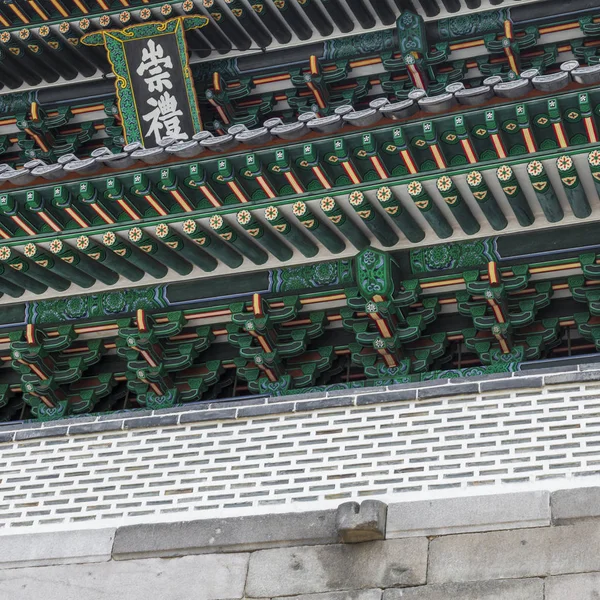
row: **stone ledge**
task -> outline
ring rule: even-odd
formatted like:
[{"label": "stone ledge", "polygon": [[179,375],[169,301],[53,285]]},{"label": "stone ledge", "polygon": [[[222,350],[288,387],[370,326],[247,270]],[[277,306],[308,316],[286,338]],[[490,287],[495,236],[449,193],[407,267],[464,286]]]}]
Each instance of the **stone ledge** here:
[{"label": "stone ledge", "polygon": [[580,523],[570,525],[481,533],[450,535],[433,539],[430,544],[428,583],[441,583],[511,579],[600,571],[600,555],[596,550],[600,536],[600,520],[594,522]]},{"label": "stone ledge", "polygon": [[104,562],[110,560],[116,528],[104,529],[78,530],[9,535],[2,536],[2,553],[0,557],[0,570],[21,568],[37,566],[60,565],[64,564]]},{"label": "stone ledge", "polygon": [[596,518],[600,517],[600,487],[589,487],[585,488],[569,489],[556,491],[551,494],[551,504],[552,522],[558,525],[572,522],[578,520]]},{"label": "stone ledge", "polygon": [[[384,590],[383,600],[544,600],[544,579],[528,579],[483,581],[464,583],[453,583],[437,585],[429,585],[401,590],[395,589]],[[565,595],[560,600],[566,600],[569,596]],[[583,600],[583,596],[578,596],[577,600]],[[575,596],[570,597],[575,600]]]},{"label": "stone ledge", "polygon": [[[0,443],[52,436],[86,434],[151,427],[164,427],[187,423],[215,420],[230,420],[328,408],[391,402],[414,401],[417,397],[424,400],[442,396],[508,391],[560,384],[600,381],[600,362],[574,366],[570,365],[527,370],[511,373],[492,374],[479,377],[467,377],[452,379],[443,379],[394,385],[386,388],[361,388],[309,393],[270,398],[263,396],[218,402],[198,402],[178,407],[153,411],[145,409],[132,409],[114,413],[70,418],[43,423],[33,421],[0,424]],[[48,433],[29,434],[22,431],[41,430]]]},{"label": "stone ledge", "polygon": [[265,598],[367,588],[408,587],[425,584],[427,567],[428,542],[426,538],[368,542],[360,544],[285,548],[270,550],[260,550],[251,554],[246,585],[246,596],[256,598]]},{"label": "stone ledge", "polygon": [[419,536],[439,536],[460,533],[476,532],[548,526],[550,522],[550,510],[549,493],[544,491],[522,492],[428,500],[412,502],[391,503],[388,507],[386,539]]},{"label": "stone ledge", "polygon": [[167,523],[131,525],[119,528],[114,538],[113,557],[118,560],[151,557],[165,557],[222,552],[238,552],[287,546],[332,544],[338,541],[335,509],[311,512],[264,515]]},{"label": "stone ledge", "polygon": [[195,600],[221,600],[242,598],[248,563],[248,554],[188,556],[169,560],[159,559],[149,559],[123,562],[115,561],[91,564],[76,564],[27,568],[12,570],[0,570],[0,595],[3,599],[26,600],[147,600],[180,600],[189,598]]}]

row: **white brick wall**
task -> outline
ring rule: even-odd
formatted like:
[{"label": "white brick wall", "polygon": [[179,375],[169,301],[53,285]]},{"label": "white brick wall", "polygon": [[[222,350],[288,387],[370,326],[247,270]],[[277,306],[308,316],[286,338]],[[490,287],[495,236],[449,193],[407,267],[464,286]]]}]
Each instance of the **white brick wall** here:
[{"label": "white brick wall", "polygon": [[303,412],[282,412],[278,414],[218,421],[207,421],[148,429],[134,429],[36,439],[0,444],[0,533],[31,527],[111,526],[128,522],[169,520],[263,512],[287,512],[369,497],[402,499],[436,491],[451,494],[492,491],[511,484],[539,485],[546,480],[578,478],[600,474],[600,383],[583,381],[576,383],[406,401],[389,401],[389,392],[381,396],[382,403],[340,407]]}]

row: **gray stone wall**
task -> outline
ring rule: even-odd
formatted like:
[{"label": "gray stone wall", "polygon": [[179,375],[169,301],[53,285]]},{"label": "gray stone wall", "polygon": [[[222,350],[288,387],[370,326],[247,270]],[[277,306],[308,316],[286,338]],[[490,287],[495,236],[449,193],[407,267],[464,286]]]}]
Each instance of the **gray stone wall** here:
[{"label": "gray stone wall", "polygon": [[345,503],[333,510],[172,523],[131,525],[118,528],[4,536],[0,537],[0,599],[30,600],[238,600],[247,599],[332,600],[597,600],[600,596],[600,487],[543,492],[527,492],[388,504],[373,500]]}]

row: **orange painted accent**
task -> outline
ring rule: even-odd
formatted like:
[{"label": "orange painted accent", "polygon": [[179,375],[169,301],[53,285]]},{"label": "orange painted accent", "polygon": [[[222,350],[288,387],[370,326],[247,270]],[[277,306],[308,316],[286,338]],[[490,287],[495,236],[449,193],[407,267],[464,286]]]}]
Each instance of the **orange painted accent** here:
[{"label": "orange painted accent", "polygon": [[310,71],[312,75],[318,75],[319,73],[319,65],[317,57],[315,55],[311,55],[309,61]]},{"label": "orange painted accent", "polygon": [[592,143],[598,143],[598,137],[595,124],[591,117],[584,117],[584,121],[589,142]]},{"label": "orange painted accent", "polygon": [[[96,111],[104,110],[104,106],[102,105],[96,104],[98,105],[93,105],[89,106],[76,108],[72,109],[72,113],[75,114],[83,114]],[[52,115],[52,112],[48,114]]]},{"label": "orange painted accent", "polygon": [[485,45],[484,39],[479,40],[475,40],[473,41],[454,44],[450,44],[449,48],[452,51],[481,46]]},{"label": "orange painted accent", "polygon": [[331,185],[324,174],[318,166],[315,166],[311,168],[319,180],[322,186],[326,189],[331,189],[332,187]]},{"label": "orange painted accent", "polygon": [[276,198],[276,194],[275,193],[270,186],[263,176],[257,176],[257,180],[260,186],[270,199]]},{"label": "orange painted accent", "polygon": [[542,27],[538,30],[540,35],[562,31],[574,29],[579,29],[580,27],[579,22],[572,22],[574,23],[569,23],[553,26],[546,27]]},{"label": "orange painted accent", "polygon": [[273,351],[265,337],[261,335],[257,335],[255,336],[259,343],[261,347],[265,352],[270,353]]},{"label": "orange painted accent", "polygon": [[319,108],[324,109],[328,106],[327,105],[325,101],[317,87],[311,82],[307,82],[307,87],[310,89],[314,96],[316,101]]},{"label": "orange painted accent", "polygon": [[144,198],[153,208],[159,215],[164,217],[168,215],[168,212],[163,209],[158,202],[151,194],[148,194],[144,196]]},{"label": "orange painted accent", "polygon": [[79,0],[73,0],[74,3],[84,15],[89,13],[89,11],[85,5]]},{"label": "orange painted accent", "polygon": [[498,157],[503,159],[507,157],[507,155],[502,142],[498,134],[491,134],[490,136]]},{"label": "orange painted accent", "polygon": [[249,202],[248,201],[243,192],[235,182],[228,182],[229,187],[230,187],[240,202],[245,203]]},{"label": "orange painted accent", "polygon": [[305,191],[293,174],[290,172],[285,172],[284,174],[286,178],[297,194],[301,194]]},{"label": "orange painted accent", "polygon": [[50,19],[49,18],[45,12],[35,1],[36,0],[28,0],[30,5],[33,9],[43,21],[47,21]]},{"label": "orange painted accent", "polygon": [[16,119],[12,118],[8,119],[0,120],[0,126],[5,125],[12,125],[17,123]]},{"label": "orange painted accent", "polygon": [[418,170],[412,159],[412,158],[408,150],[401,150],[400,153],[408,169],[411,174],[417,174]]},{"label": "orange painted accent", "polygon": [[470,164],[474,164],[478,162],[471,144],[468,139],[460,140],[462,147],[467,159]]},{"label": "orange painted accent", "polygon": [[58,232],[63,231],[62,230],[54,220],[54,219],[44,212],[43,211],[38,213],[37,214],[56,232]]},{"label": "orange painted accent", "polygon": [[12,219],[29,235],[36,235],[35,233],[20,217],[16,216],[11,216]]},{"label": "orange painted accent", "polygon": [[109,10],[109,7],[107,3],[103,0],[96,0],[97,4],[104,10]]},{"label": "orange painted accent", "polygon": [[379,64],[383,63],[382,62],[381,58],[377,57],[378,58],[374,58],[354,61],[350,61],[349,65],[351,69]]},{"label": "orange painted accent", "polygon": [[352,165],[347,161],[340,163],[344,169],[349,177],[353,184],[360,184],[361,180]]},{"label": "orange painted accent", "polygon": [[212,77],[213,87],[215,91],[220,92],[222,91],[221,78],[219,73],[218,72],[214,72]]},{"label": "orange painted accent", "polygon": [[370,158],[370,159],[378,174],[381,179],[387,179],[389,176],[384,166],[381,162],[379,158],[375,156],[371,157]]},{"label": "orange painted accent", "polygon": [[283,75],[278,75],[267,77],[257,78],[253,79],[253,83],[256,85],[271,83],[279,81],[286,81],[290,79],[290,74],[281,74]]},{"label": "orange painted accent", "polygon": [[518,73],[519,69],[514,55],[510,49],[506,49],[506,53],[508,60],[510,68],[513,72]]},{"label": "orange painted accent", "polygon": [[24,363],[27,364],[32,371],[42,380],[44,380],[44,381],[48,379],[46,375],[35,365],[34,364]]},{"label": "orange painted accent", "polygon": [[221,206],[221,203],[217,200],[208,187],[204,186],[199,186],[199,188],[213,206],[217,207]]},{"label": "orange painted accent", "polygon": [[561,148],[565,148],[568,147],[568,143],[567,143],[565,134],[564,129],[561,123],[553,123],[553,126],[558,143]]},{"label": "orange painted accent", "polygon": [[143,309],[137,309],[136,313],[136,317],[137,325],[139,331],[143,332],[147,331],[147,326],[145,310]]},{"label": "orange painted accent", "polygon": [[74,220],[82,227],[85,228],[89,227],[89,224],[74,211],[71,207],[65,209],[67,213]]},{"label": "orange painted accent", "polygon": [[17,5],[13,4],[9,4],[10,9],[15,13],[17,17],[19,17],[24,24],[28,24],[31,22],[30,21],[26,16],[19,8]]},{"label": "orange painted accent", "polygon": [[175,190],[171,190],[171,195],[174,197],[178,204],[182,207],[185,212],[190,212],[192,211],[192,207],[187,203],[185,199],[179,191]]},{"label": "orange painted accent", "polygon": [[26,327],[26,340],[29,345],[31,345],[35,344],[35,328],[33,324],[27,324]]},{"label": "orange painted accent", "polygon": [[[328,296],[312,298],[303,299],[299,300],[301,305],[308,305],[321,303],[330,302],[341,300],[346,300],[346,293],[336,294]],[[271,307],[275,308],[275,302]]]},{"label": "orange painted accent", "polygon": [[5,231],[1,228],[0,229],[0,237],[4,239],[11,239],[11,236]]},{"label": "orange painted accent", "polygon": [[157,365],[156,363],[147,351],[143,350],[140,351],[140,352],[146,361],[151,367],[155,368]]},{"label": "orange painted accent", "polygon": [[264,316],[261,294],[255,293],[252,298],[252,311],[256,317],[262,317]]},{"label": "orange painted accent", "polygon": [[443,157],[437,145],[435,144],[429,147],[431,151],[437,166],[439,169],[443,169],[447,168],[447,166]]},{"label": "orange painted accent", "polygon": [[522,129],[522,133],[528,152],[532,153],[538,151],[534,141],[533,137],[529,128]]},{"label": "orange painted accent", "polygon": [[134,220],[138,220],[141,218],[139,214],[129,205],[127,201],[120,199],[121,200],[117,200],[117,202],[126,213]]},{"label": "orange painted accent", "polygon": [[567,263],[560,265],[553,265],[541,267],[537,267],[529,268],[529,274],[545,273],[563,270],[576,269],[581,267],[581,262],[573,262],[571,263]]},{"label": "orange painted accent", "polygon": [[500,274],[498,268],[497,262],[490,261],[488,265],[487,269],[489,281],[492,286],[495,287],[500,284]]},{"label": "orange painted accent", "polygon": [[108,224],[114,224],[114,220],[97,204],[90,204],[91,208]]},{"label": "orange painted accent", "polygon": [[64,8],[58,0],[50,0],[53,5],[57,10],[63,17],[69,17],[70,13]]},{"label": "orange painted accent", "polygon": [[27,128],[23,130],[28,134],[28,135],[34,139],[34,140],[42,150],[42,151],[47,152],[49,150],[47,146],[40,137],[36,134],[31,130],[31,129]]},{"label": "orange painted accent", "polygon": [[6,27],[10,27],[11,24],[10,23],[3,15],[0,15],[0,24],[1,24]]},{"label": "orange painted accent", "polygon": [[422,289],[428,289],[438,287],[444,287],[454,285],[464,284],[465,282],[464,278],[459,278],[451,279],[443,281],[424,282],[420,284]]}]

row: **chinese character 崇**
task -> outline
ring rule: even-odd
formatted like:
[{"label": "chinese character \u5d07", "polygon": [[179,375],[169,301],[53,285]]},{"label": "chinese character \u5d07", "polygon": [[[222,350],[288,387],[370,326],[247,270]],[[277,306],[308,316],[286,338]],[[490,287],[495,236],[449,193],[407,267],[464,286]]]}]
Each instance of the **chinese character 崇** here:
[{"label": "chinese character \u5d07", "polygon": [[142,49],[142,61],[135,72],[140,76],[150,75],[144,78],[150,92],[162,92],[166,89],[172,89],[171,74],[163,69],[172,69],[173,65],[170,57],[164,55],[164,49],[160,44],[156,44],[152,38],[147,42],[147,47]]}]

